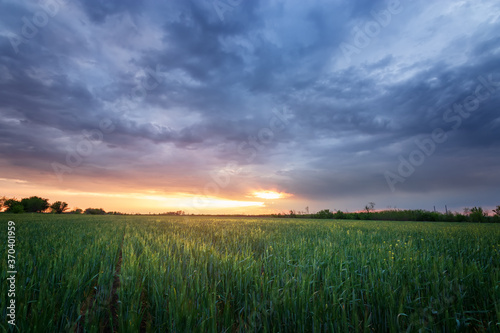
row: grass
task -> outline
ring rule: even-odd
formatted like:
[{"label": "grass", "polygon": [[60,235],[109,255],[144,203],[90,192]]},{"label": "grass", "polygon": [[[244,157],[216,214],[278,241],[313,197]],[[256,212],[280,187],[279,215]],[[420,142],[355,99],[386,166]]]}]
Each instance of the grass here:
[{"label": "grass", "polygon": [[[82,326],[88,331],[100,331],[108,318],[113,275],[121,245],[122,255],[120,278],[118,320],[119,331],[128,332],[148,331],[255,332],[316,331],[320,332],[372,331],[383,332],[420,331],[493,331],[500,331],[500,227],[492,224],[313,220],[293,219],[127,216],[3,215],[0,223],[5,239],[8,219],[16,221],[17,281],[17,321],[19,331],[72,331],[81,320],[82,308],[89,311]],[[7,283],[2,283],[0,299],[4,305],[7,300]],[[5,306],[0,313],[0,327],[7,329]],[[5,282],[6,260],[2,260],[2,275]],[[3,258],[7,257],[6,248],[1,249]],[[85,306],[90,296],[92,307]]]}]

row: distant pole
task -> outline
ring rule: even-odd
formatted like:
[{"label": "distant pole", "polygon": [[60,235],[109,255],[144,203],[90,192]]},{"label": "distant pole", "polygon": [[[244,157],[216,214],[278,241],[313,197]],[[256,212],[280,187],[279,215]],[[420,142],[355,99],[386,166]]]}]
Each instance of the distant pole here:
[{"label": "distant pole", "polygon": [[445,209],[447,215],[448,214],[447,205],[445,205]]},{"label": "distant pole", "polygon": [[436,212],[436,209],[434,205],[434,212]]}]

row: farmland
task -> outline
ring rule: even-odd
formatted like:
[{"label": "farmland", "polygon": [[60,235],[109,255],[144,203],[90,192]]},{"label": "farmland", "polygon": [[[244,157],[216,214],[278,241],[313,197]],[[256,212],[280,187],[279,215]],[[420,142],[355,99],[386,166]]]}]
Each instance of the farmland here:
[{"label": "farmland", "polygon": [[[364,331],[391,332],[427,330],[434,331],[500,331],[500,228],[493,224],[404,222],[211,217],[105,216],[34,214],[14,215],[0,214],[1,236],[6,240],[7,222],[11,220],[16,222],[16,325],[20,332],[96,331],[117,330],[121,332],[156,331],[186,332],[311,331],[331,332]],[[7,247],[2,245],[2,271],[0,327],[8,331],[6,312],[7,292]]]}]

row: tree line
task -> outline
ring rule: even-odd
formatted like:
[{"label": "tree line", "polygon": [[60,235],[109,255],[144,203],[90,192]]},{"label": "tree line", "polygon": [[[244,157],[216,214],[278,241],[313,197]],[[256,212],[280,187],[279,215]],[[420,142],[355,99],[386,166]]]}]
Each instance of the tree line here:
[{"label": "tree line", "polygon": [[[271,214],[272,217],[287,218],[341,219],[352,220],[376,220],[399,221],[419,221],[442,222],[461,222],[500,223],[500,205],[493,209],[493,214],[491,217],[482,207],[464,208],[463,213],[448,211],[444,213],[434,211],[420,210],[409,210],[391,209],[378,211],[374,211],[375,203],[371,202],[365,206],[363,211],[355,212],[344,212],[340,210],[333,211],[326,209],[310,214],[307,206],[305,212],[298,212],[291,210],[287,213]],[[117,212],[107,212],[101,208],[88,208],[84,210],[77,208],[69,212],[68,203],[61,201],[56,201],[50,204],[48,199],[35,196],[19,200],[14,198],[6,198],[5,196],[0,199],[0,211],[4,210],[6,213],[40,213],[49,212],[59,214],[65,213],[74,214],[103,215],[124,215],[123,213]],[[175,212],[167,212],[154,215],[185,215],[185,211],[177,211]]]},{"label": "tree line", "polygon": [[463,213],[447,211],[446,213],[417,209],[419,210],[409,210],[391,209],[378,211],[374,211],[375,203],[370,203],[364,207],[364,211],[354,212],[344,212],[340,210],[333,211],[326,209],[313,213],[309,214],[305,212],[296,212],[292,210],[287,213],[273,214],[274,217],[289,218],[304,218],[327,219],[367,220],[404,221],[418,221],[441,222],[467,222],[490,223],[500,223],[500,205],[493,209],[493,214],[491,217],[482,207],[464,208]]},{"label": "tree line", "polygon": [[19,200],[15,198],[8,198],[4,197],[0,198],[0,211],[4,210],[8,213],[40,213],[49,212],[59,214],[65,213],[97,215],[112,214],[121,214],[117,212],[106,212],[101,208],[88,208],[84,210],[77,208],[72,211],[68,211],[68,203],[61,201],[56,201],[51,204],[49,203],[49,199],[33,196]]},{"label": "tree line", "polygon": [[[61,213],[70,214],[106,215],[127,215],[127,214],[115,211],[106,212],[103,208],[88,208],[84,210],[77,208],[71,211],[69,211],[68,203],[61,201],[56,201],[51,204],[48,199],[35,196],[19,200],[15,198],[9,198],[5,197],[0,197],[0,212],[3,211],[7,213],[48,213],[63,214]],[[181,216],[186,214],[183,210],[168,212],[153,214],[156,215]],[[138,216],[142,214],[134,214]]]}]

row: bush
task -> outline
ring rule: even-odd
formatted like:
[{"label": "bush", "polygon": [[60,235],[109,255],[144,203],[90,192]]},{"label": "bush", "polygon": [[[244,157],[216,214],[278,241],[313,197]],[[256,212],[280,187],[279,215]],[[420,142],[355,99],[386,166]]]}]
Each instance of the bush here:
[{"label": "bush", "polygon": [[86,214],[93,215],[104,215],[107,213],[101,208],[87,208],[84,213]]},{"label": "bush", "polygon": [[468,217],[465,215],[458,213],[456,213],[454,217],[454,221],[459,222],[466,222],[468,221]]},{"label": "bush", "polygon": [[10,208],[8,210],[9,212],[17,214],[21,213],[25,213],[24,208],[20,203],[14,205]]},{"label": "bush", "polygon": [[334,215],[334,218],[337,219],[345,219],[346,217],[345,213],[341,212],[343,211],[338,210]]},{"label": "bush", "polygon": [[417,213],[417,221],[437,221],[439,220],[439,216],[434,212],[426,211],[422,210],[418,210]]},{"label": "bush", "polygon": [[316,218],[323,219],[332,219],[334,218],[334,214],[328,209],[324,209],[316,213],[314,217]]}]

